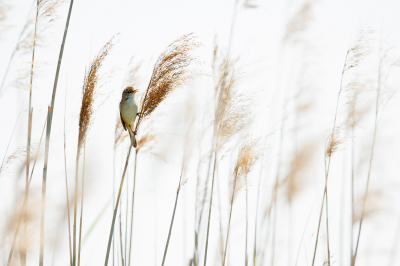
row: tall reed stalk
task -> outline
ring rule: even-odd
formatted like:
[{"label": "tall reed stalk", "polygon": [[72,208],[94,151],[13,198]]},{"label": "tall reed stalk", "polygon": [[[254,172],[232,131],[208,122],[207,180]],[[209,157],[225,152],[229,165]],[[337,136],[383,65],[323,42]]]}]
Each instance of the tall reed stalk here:
[{"label": "tall reed stalk", "polygon": [[214,135],[212,149],[214,157],[211,185],[210,200],[207,225],[207,230],[205,246],[204,261],[204,266],[207,264],[207,257],[209,234],[214,185],[215,176],[217,164],[218,151],[222,149],[226,143],[230,141],[234,135],[241,131],[245,126],[249,115],[249,111],[247,110],[248,100],[245,95],[237,93],[233,90],[236,80],[233,64],[238,60],[230,61],[227,55],[220,65],[220,73],[218,82],[216,88],[217,102],[215,111],[213,137]]},{"label": "tall reed stalk", "polygon": [[[34,31],[32,53],[31,68],[30,72],[29,95],[28,121],[27,143],[26,162],[26,175],[25,190],[27,201],[28,203],[28,183],[30,163],[30,152],[31,144],[32,122],[32,117],[33,113],[32,102],[32,93],[33,73],[33,69],[35,56],[36,40],[36,36],[38,20],[40,5],[40,0],[37,0],[36,13]],[[26,249],[23,249],[21,253],[21,262],[22,266],[26,266]],[[26,219],[24,219],[24,225],[23,242],[27,241],[26,240]]]},{"label": "tall reed stalk", "polygon": [[[224,266],[226,261],[226,257],[228,246],[230,227],[232,215],[233,206],[235,195],[237,188],[237,184],[240,180],[244,180],[245,184],[247,190],[247,179],[248,174],[257,160],[258,160],[260,155],[260,151],[258,147],[259,141],[260,140],[247,137],[243,143],[240,148],[236,164],[234,170],[232,191],[230,203],[230,210],[228,224],[226,239],[223,257],[223,262],[222,266]],[[247,247],[247,230],[248,226],[247,203],[247,192],[246,190],[246,236],[245,261],[246,266],[248,262]]]},{"label": "tall reed stalk", "polygon": [[71,0],[69,9],[65,28],[62,42],[58,59],[57,67],[53,89],[52,96],[51,105],[49,108],[46,137],[45,155],[44,162],[43,174],[42,197],[41,224],[40,243],[39,266],[43,266],[44,239],[44,223],[45,201],[45,196],[46,186],[47,172],[48,158],[50,137],[52,121],[53,113],[54,109],[56,92],[58,81],[59,74],[61,66],[62,59],[68,28],[72,10],[73,2],[75,0]]},{"label": "tall reed stalk", "polygon": [[[131,215],[130,234],[129,247],[128,251],[129,255],[128,262],[128,266],[130,266],[131,262],[132,243],[133,228],[134,214],[134,201],[135,197],[136,179],[136,174],[137,166],[138,154],[137,149],[135,153],[134,164],[133,183],[132,193],[131,204]],[[140,141],[138,144],[140,145]]]},{"label": "tall reed stalk", "polygon": [[64,109],[64,127],[63,131],[64,143],[64,164],[65,178],[66,194],[67,216],[68,222],[67,220],[68,228],[68,236],[69,244],[68,242],[70,265],[72,266],[72,255],[71,238],[70,211],[70,206],[68,188],[67,168],[66,144],[66,111],[67,93],[68,89],[66,88],[65,96]]},{"label": "tall reed stalk", "polygon": [[[105,44],[97,55],[92,61],[88,70],[85,74],[82,92],[82,101],[79,119],[79,129],[77,149],[76,160],[74,204],[73,238],[73,253],[72,262],[73,266],[80,264],[80,253],[81,239],[79,236],[78,244],[76,238],[77,230],[76,226],[77,220],[78,189],[78,180],[79,160],[82,150],[85,145],[87,134],[93,122],[94,108],[94,104],[95,98],[98,94],[97,89],[100,79],[99,72],[104,60],[113,47],[112,39]],[[83,207],[83,202],[84,198],[82,196],[81,200],[81,208]],[[76,257],[77,249],[78,247],[78,262]],[[83,213],[81,209],[81,216],[80,220],[82,221],[82,217]],[[83,196],[83,185],[82,187],[82,194]],[[83,183],[83,176],[82,181]]]},{"label": "tall reed stalk", "polygon": [[192,120],[187,130],[184,142],[184,150],[182,159],[182,163],[180,175],[179,182],[176,194],[175,202],[172,216],[170,226],[163,257],[162,264],[160,265],[164,266],[165,261],[169,244],[170,239],[174,221],[176,210],[179,194],[182,185],[184,185],[184,182],[182,182],[182,178],[190,152],[189,150],[190,134],[191,127],[193,123],[193,120]]},{"label": "tall reed stalk", "polygon": [[354,266],[356,261],[359,244],[360,236],[365,213],[365,208],[368,195],[371,173],[373,157],[374,157],[374,151],[376,139],[377,129],[378,117],[379,107],[379,103],[381,92],[382,87],[381,80],[381,73],[383,57],[382,56],[382,38],[381,36],[380,45],[380,57],[378,71],[378,82],[376,92],[375,112],[374,123],[374,129],[372,142],[371,147],[371,152],[369,160],[369,164],[367,177],[367,181],[364,196],[362,207],[361,218],[359,224],[357,239],[355,250],[352,256],[351,266]]},{"label": "tall reed stalk", "polygon": [[[337,128],[336,126],[338,110],[339,106],[339,102],[342,91],[343,85],[343,80],[345,73],[348,68],[348,59],[349,55],[352,56],[351,52],[354,52],[354,48],[350,48],[351,42],[350,38],[350,43],[345,58],[341,78],[337,99],[336,104],[332,132],[328,141],[329,141],[325,152],[325,181],[323,197],[320,212],[317,232],[316,237],[312,262],[312,266],[314,266],[319,235],[323,209],[323,205],[324,205],[327,192],[327,183],[329,174],[330,166],[332,155],[337,149],[339,144],[340,144],[340,140],[338,140],[337,133]],[[330,266],[330,255],[328,251],[328,262],[329,266]],[[328,213],[326,210],[327,222],[328,220]],[[327,234],[329,234],[329,230],[327,227]],[[329,239],[328,242],[329,244]]]}]

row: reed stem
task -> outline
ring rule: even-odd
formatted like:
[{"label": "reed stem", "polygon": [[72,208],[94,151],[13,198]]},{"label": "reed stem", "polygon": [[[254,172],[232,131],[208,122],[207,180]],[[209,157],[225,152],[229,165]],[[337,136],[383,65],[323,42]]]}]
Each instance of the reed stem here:
[{"label": "reed stem", "polygon": [[48,118],[47,122],[46,139],[45,149],[44,166],[43,170],[42,189],[41,215],[40,232],[40,245],[39,266],[43,266],[44,258],[44,223],[45,211],[46,189],[47,174],[48,160],[49,150],[50,134],[50,130],[52,107],[48,106]]},{"label": "reed stem", "polygon": [[130,266],[131,259],[132,241],[133,229],[134,211],[134,205],[135,193],[136,175],[137,164],[138,152],[135,152],[134,165],[133,185],[132,197],[131,208],[131,218],[130,233],[129,252],[128,266]]},{"label": "reed stem", "polygon": [[118,207],[119,202],[123,185],[124,179],[128,164],[132,146],[131,142],[129,145],[129,149],[123,173],[121,180],[120,186],[117,198],[115,205],[112,223],[110,231],[109,239],[108,244],[105,261],[105,266],[107,266],[109,257],[110,249],[113,236],[114,229],[115,223]]},{"label": "reed stem", "polygon": [[181,188],[182,177],[184,168],[184,164],[182,164],[182,165],[179,182],[177,191],[176,196],[173,213],[171,220],[168,236],[167,240],[163,257],[163,260],[161,265],[164,266],[165,261],[168,248],[171,235],[174,219],[176,211],[177,204],[180,190]]}]

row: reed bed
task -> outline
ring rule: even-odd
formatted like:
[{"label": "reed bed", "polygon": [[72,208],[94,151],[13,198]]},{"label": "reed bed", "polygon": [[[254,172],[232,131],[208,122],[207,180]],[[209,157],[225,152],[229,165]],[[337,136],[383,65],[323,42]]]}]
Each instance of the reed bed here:
[{"label": "reed bed", "polygon": [[[290,1],[284,4],[272,2],[268,9],[259,1],[231,1],[221,17],[206,16],[224,26],[224,33],[183,34],[182,30],[169,31],[170,25],[191,26],[188,6],[174,6],[183,16],[172,15],[171,9],[163,4],[151,14],[160,21],[157,27],[138,22],[137,10],[129,15],[135,27],[135,41],[129,44],[135,55],[114,44],[116,37],[102,39],[115,23],[112,9],[105,15],[111,26],[93,20],[96,12],[104,7],[97,5],[88,13],[82,13],[83,3],[72,13],[74,0],[35,0],[20,28],[8,28],[13,16],[13,4],[0,0],[0,43],[12,31],[15,35],[14,45],[7,39],[10,54],[2,54],[0,98],[0,120],[8,126],[1,130],[0,205],[0,265],[97,265],[183,265],[187,266],[212,265],[299,265],[353,266],[386,262],[391,266],[399,261],[399,211],[397,207],[398,139],[398,100],[399,54],[384,29],[361,28],[351,32],[340,26],[343,36],[334,42],[312,35],[321,30],[317,22],[325,19],[319,13],[326,5],[315,1]],[[118,112],[119,93],[126,87],[135,88],[138,114],[133,124],[138,146],[134,149]],[[101,29],[101,36],[78,35],[88,21]],[[278,21],[265,29],[253,20],[262,16]],[[100,50],[93,58],[85,47],[90,38]],[[78,71],[83,84],[74,82]],[[116,78],[104,69],[115,69]],[[67,40],[67,32],[72,29],[73,38]],[[141,51],[143,43],[148,43],[148,51]],[[323,28],[337,38],[335,30]],[[83,43],[77,50],[77,35]],[[85,61],[86,69],[75,67]],[[280,5],[282,12],[270,11]],[[45,65],[54,68],[54,73],[45,69]],[[57,40],[57,56],[52,51]],[[64,110],[59,109],[60,101],[64,102]],[[329,48],[329,53],[322,49],[323,44]],[[76,152],[75,161],[69,155]],[[52,64],[43,60],[51,57]]]}]

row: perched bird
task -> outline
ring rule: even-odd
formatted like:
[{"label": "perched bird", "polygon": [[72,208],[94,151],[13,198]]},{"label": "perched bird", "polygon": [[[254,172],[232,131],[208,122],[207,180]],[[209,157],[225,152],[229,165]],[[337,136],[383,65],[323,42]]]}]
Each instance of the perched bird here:
[{"label": "perched bird", "polygon": [[122,98],[119,106],[120,112],[120,116],[122,124],[125,130],[128,130],[131,139],[131,143],[134,148],[138,147],[137,146],[136,137],[135,139],[136,131],[134,125],[136,118],[138,114],[138,108],[135,101],[135,93],[138,91],[133,88],[134,87],[127,86],[124,90],[122,94]]}]

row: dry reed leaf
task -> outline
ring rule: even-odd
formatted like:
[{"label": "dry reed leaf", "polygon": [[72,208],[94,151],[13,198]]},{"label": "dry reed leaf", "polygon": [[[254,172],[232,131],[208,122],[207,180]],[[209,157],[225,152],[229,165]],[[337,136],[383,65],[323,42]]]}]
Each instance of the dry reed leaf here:
[{"label": "dry reed leaf", "polygon": [[201,45],[197,42],[195,42],[195,36],[192,34],[186,34],[169,45],[166,49],[159,57],[154,67],[153,72],[148,87],[144,96],[141,101],[140,110],[140,115],[136,125],[136,130],[138,130],[141,121],[149,116],[169,94],[192,78],[193,78],[194,74],[188,70],[189,64],[196,59],[191,56],[190,52]]},{"label": "dry reed leaf", "polygon": [[100,81],[99,70],[103,64],[103,62],[106,57],[110,52],[113,46],[113,36],[103,47],[97,55],[92,61],[89,69],[85,74],[83,87],[82,92],[83,90],[82,102],[79,119],[79,126],[78,147],[78,151],[81,150],[86,140],[87,133],[93,121],[92,117],[94,113],[94,101],[97,94],[97,90],[98,82]]},{"label": "dry reed leaf", "polygon": [[333,133],[331,134],[327,140],[327,143],[325,153],[325,157],[328,158],[332,156],[338,149],[340,144],[344,143],[343,142],[339,135],[340,135],[340,127],[337,127]]}]

